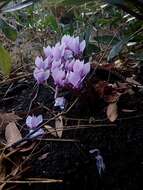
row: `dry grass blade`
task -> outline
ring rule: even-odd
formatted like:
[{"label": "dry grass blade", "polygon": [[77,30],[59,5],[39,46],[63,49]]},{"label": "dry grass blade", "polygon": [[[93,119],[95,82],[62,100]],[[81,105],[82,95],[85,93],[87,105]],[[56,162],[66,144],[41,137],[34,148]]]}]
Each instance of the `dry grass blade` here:
[{"label": "dry grass blade", "polygon": [[7,146],[9,146],[14,143],[17,142],[17,141],[22,139],[21,133],[20,132],[15,123],[16,122],[11,122],[6,126],[5,133],[5,137],[7,142]]},{"label": "dry grass blade", "polygon": [[118,109],[116,101],[115,103],[110,103],[107,108],[107,112],[106,112],[108,119],[112,122],[113,122],[117,119],[118,115]]}]

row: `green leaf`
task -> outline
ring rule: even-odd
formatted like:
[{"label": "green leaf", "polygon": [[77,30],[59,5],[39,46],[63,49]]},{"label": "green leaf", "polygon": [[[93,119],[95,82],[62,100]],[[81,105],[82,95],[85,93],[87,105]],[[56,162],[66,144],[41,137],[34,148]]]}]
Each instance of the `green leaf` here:
[{"label": "green leaf", "polygon": [[115,4],[116,5],[117,3],[117,5],[125,3],[124,2],[124,0],[107,0],[108,3]]},{"label": "green leaf", "polygon": [[123,49],[123,48],[127,43],[130,39],[131,38],[127,38],[125,39],[124,39],[120,41],[115,45],[113,46],[108,56],[107,61],[110,61],[117,56],[118,56]]},{"label": "green leaf", "polygon": [[99,53],[101,51],[99,47],[93,43],[88,43],[88,46],[85,53],[87,57],[88,56],[91,56],[92,53]]},{"label": "green leaf", "polygon": [[47,20],[47,24],[50,25],[50,26],[54,31],[58,32],[59,31],[59,27],[57,22],[55,16],[51,16],[53,15],[49,16],[48,16]]},{"label": "green leaf", "polygon": [[12,66],[12,61],[10,55],[6,49],[2,46],[0,44],[0,68],[3,74],[7,76],[8,74],[9,76]]},{"label": "green leaf", "polygon": [[5,36],[11,40],[15,41],[17,37],[17,32],[15,28],[7,23],[7,22],[2,19],[0,19],[0,27],[2,31],[5,35]]}]

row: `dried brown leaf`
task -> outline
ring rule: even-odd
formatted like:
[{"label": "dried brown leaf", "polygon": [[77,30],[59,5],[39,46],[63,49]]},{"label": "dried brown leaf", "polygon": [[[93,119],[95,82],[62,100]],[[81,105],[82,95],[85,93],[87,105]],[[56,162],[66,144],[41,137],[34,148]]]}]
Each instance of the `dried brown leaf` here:
[{"label": "dried brown leaf", "polygon": [[47,130],[49,130],[47,131],[51,133],[50,134],[56,137],[57,137],[57,135],[56,130],[52,127],[48,125],[46,125],[43,127]]},{"label": "dried brown leaf", "polygon": [[108,105],[106,113],[108,118],[111,122],[113,122],[117,119],[118,115],[118,109],[116,101],[115,103],[111,103]]},{"label": "dried brown leaf", "polygon": [[55,126],[58,137],[61,138],[62,137],[64,125],[63,124],[63,120],[62,116],[59,116],[59,117],[55,119]]},{"label": "dried brown leaf", "polygon": [[16,121],[22,119],[13,112],[10,113],[0,113],[0,127],[5,127],[8,123],[13,122],[18,122]]},{"label": "dried brown leaf", "polygon": [[8,147],[9,146],[14,143],[17,142],[17,141],[22,139],[21,133],[20,132],[15,123],[16,122],[10,122],[6,127],[5,132],[5,136],[7,143]]}]

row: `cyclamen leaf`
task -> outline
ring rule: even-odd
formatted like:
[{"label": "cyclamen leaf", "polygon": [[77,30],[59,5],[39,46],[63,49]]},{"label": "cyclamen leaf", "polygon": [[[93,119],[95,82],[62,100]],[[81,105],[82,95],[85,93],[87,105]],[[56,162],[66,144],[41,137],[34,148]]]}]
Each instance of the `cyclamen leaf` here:
[{"label": "cyclamen leaf", "polygon": [[117,119],[118,115],[118,109],[116,101],[115,103],[112,103],[108,105],[106,114],[107,114],[108,119],[112,122],[113,122]]},{"label": "cyclamen leaf", "polygon": [[112,48],[108,56],[107,60],[110,61],[117,56],[118,56],[123,49],[124,47],[130,39],[131,38],[128,38],[124,39],[120,41],[112,47]]},{"label": "cyclamen leaf", "polygon": [[12,61],[10,55],[6,49],[0,45],[0,68],[3,74],[5,75],[9,75],[12,67]]},{"label": "cyclamen leaf", "polygon": [[6,127],[5,132],[5,136],[7,143],[8,146],[12,145],[13,143],[17,142],[17,141],[22,139],[22,136],[20,132],[15,123],[16,122],[10,122]]}]

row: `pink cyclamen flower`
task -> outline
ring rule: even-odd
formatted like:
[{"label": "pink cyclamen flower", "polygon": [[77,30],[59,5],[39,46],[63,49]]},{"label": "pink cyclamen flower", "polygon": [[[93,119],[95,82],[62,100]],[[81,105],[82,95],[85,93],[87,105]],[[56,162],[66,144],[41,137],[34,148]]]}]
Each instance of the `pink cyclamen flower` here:
[{"label": "pink cyclamen flower", "polygon": [[90,64],[88,63],[84,64],[84,61],[76,60],[74,64],[73,65],[73,71],[70,71],[67,76],[66,78],[66,82],[70,84],[72,84],[73,88],[80,88],[82,83],[82,82],[86,76],[90,71]]},{"label": "pink cyclamen flower", "polygon": [[52,51],[53,59],[57,61],[61,59],[62,59],[62,58],[64,55],[65,49],[65,45],[63,44],[57,43],[52,49]]},{"label": "pink cyclamen flower", "polygon": [[26,124],[30,129],[34,129],[34,128],[38,127],[39,124],[43,122],[43,118],[42,115],[36,116],[32,115],[34,116],[28,116],[26,120]]},{"label": "pink cyclamen flower", "polygon": [[43,50],[45,55],[45,57],[50,57],[48,56],[52,57],[53,56],[52,53],[52,47],[48,46],[45,48],[44,46]]},{"label": "pink cyclamen flower", "polygon": [[61,87],[64,86],[65,82],[65,80],[66,74],[64,70],[58,68],[54,68],[56,69],[53,69],[52,74],[52,76],[56,85]]},{"label": "pink cyclamen flower", "polygon": [[80,36],[76,37],[68,35],[64,35],[61,40],[61,43],[66,45],[66,48],[69,49],[74,52],[75,55],[77,55],[81,53],[83,53],[84,50],[86,46],[86,43],[84,39],[81,43],[79,37]]},{"label": "pink cyclamen flower", "polygon": [[80,88],[82,78],[81,77],[78,73],[73,72],[69,72],[71,73],[68,73],[66,80],[67,85],[68,84],[70,84],[74,87],[72,88]]},{"label": "pink cyclamen flower", "polygon": [[40,69],[45,69],[43,70],[50,68],[52,60],[51,57],[47,57],[44,61],[42,57],[37,56],[35,60],[35,63],[36,67]]},{"label": "pink cyclamen flower", "polygon": [[73,65],[73,72],[78,73],[81,77],[85,77],[90,71],[90,63],[88,63],[84,64],[84,61],[76,60],[74,64]]},{"label": "pink cyclamen flower", "polygon": [[37,81],[38,84],[42,84],[48,79],[50,75],[50,71],[48,70],[41,69],[37,68],[35,68],[34,73],[33,72],[34,77]]}]

